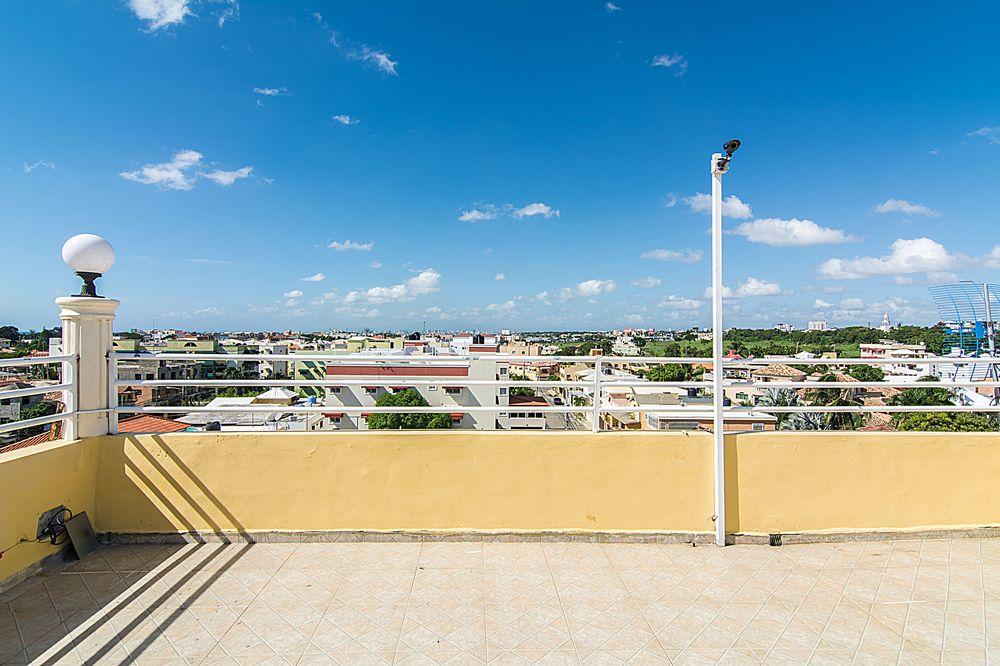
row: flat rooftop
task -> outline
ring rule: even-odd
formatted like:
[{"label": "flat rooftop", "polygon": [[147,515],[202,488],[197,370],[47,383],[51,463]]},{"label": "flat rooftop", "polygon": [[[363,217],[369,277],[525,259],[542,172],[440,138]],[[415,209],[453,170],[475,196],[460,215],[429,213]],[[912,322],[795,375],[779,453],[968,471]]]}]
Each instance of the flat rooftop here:
[{"label": "flat rooftop", "polygon": [[0,594],[0,663],[119,663],[131,661],[165,663],[672,663],[982,663],[1000,654],[1000,540],[970,538],[764,546],[738,545],[729,547],[564,541],[468,541],[133,545],[106,546],[82,560],[35,576]]}]

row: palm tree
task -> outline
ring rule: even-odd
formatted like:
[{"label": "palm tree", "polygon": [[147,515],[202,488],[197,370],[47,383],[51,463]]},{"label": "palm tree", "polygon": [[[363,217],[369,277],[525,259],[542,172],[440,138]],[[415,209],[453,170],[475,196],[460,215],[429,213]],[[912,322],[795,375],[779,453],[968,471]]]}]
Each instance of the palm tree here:
[{"label": "palm tree", "polygon": [[[826,424],[822,414],[797,412],[799,413],[780,412],[775,414],[777,421],[777,430],[821,430],[826,429]],[[792,389],[768,389],[757,399],[756,406],[763,407],[762,411],[766,412],[768,407],[796,407],[805,406],[797,392]]]},{"label": "palm tree", "polygon": [[[859,406],[863,404],[856,396],[853,388],[819,388],[817,389],[809,389],[806,393],[806,399],[812,404],[827,407],[848,407]],[[854,412],[827,412],[824,419],[831,430],[854,430],[861,426],[862,422],[861,414]],[[820,382],[836,382],[840,379],[831,372],[820,377]]]}]

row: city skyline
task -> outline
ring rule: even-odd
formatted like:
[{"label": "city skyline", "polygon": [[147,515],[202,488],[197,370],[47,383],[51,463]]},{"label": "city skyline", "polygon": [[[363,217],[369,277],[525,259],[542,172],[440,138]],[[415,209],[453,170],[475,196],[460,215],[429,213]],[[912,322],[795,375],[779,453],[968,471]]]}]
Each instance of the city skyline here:
[{"label": "city skyline", "polygon": [[683,328],[709,324],[708,156],[733,136],[745,141],[726,180],[726,326],[768,328],[779,322],[875,325],[883,317],[923,326],[938,320],[926,286],[961,279],[996,281],[1000,264],[994,198],[1000,135],[997,58],[988,31],[1000,9],[977,6],[974,23],[961,11],[894,12],[884,6],[667,8],[599,2],[556,7],[514,3],[484,11],[453,3],[341,7],[321,2],[261,6],[231,1],[133,0],[93,6],[68,2],[8,11],[0,31],[8,109],[0,120],[7,139],[0,148],[0,206],[5,222],[8,274],[25,278],[3,295],[4,322],[35,329],[57,323],[52,298],[76,291],[78,283],[59,258],[60,244],[76,232],[100,233],[117,248],[118,263],[98,284],[102,293],[122,300],[118,327],[205,330],[417,329],[605,330],[624,327]]}]

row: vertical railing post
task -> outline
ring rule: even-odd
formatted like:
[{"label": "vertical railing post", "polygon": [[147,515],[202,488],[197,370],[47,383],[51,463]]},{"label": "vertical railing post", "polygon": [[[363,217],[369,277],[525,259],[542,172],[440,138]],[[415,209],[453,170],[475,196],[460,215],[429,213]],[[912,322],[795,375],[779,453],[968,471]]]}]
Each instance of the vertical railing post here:
[{"label": "vertical railing post", "polygon": [[118,401],[118,395],[116,383],[117,377],[117,365],[115,353],[112,348],[108,353],[108,405],[109,409],[108,416],[108,430],[109,434],[115,435],[119,434],[118,411],[117,413]]},{"label": "vertical railing post", "polygon": [[78,357],[74,357],[70,360],[61,363],[62,383],[71,384],[70,388],[63,390],[64,411],[69,415],[64,421],[62,439],[69,440],[76,440],[78,431],[78,418],[76,414],[78,401],[77,392],[78,387],[77,370]]},{"label": "vertical railing post", "polygon": [[109,433],[109,374],[108,355],[112,348],[112,334],[114,317],[120,302],[109,298],[78,296],[56,298],[56,302],[61,308],[62,340],[63,354],[77,356],[74,379],[76,389],[75,410],[82,413],[77,415],[76,437],[83,438],[105,435]]},{"label": "vertical railing post", "polygon": [[712,284],[713,344],[713,428],[715,507],[715,541],[718,546],[724,546],[726,538],[725,495],[724,399],[723,382],[723,277],[722,244],[722,178],[725,168],[725,164],[720,165],[723,155],[717,153],[712,156],[710,169],[712,177]]},{"label": "vertical railing post", "polygon": [[599,433],[601,429],[600,417],[601,413],[602,387],[601,381],[602,369],[602,359],[598,356],[595,362],[595,371],[593,404],[592,425],[592,432]]}]

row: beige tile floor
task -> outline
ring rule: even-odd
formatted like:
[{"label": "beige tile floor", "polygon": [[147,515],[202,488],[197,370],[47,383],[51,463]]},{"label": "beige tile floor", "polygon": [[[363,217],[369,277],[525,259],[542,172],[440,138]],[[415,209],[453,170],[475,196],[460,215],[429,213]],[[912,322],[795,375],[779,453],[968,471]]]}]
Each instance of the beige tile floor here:
[{"label": "beige tile floor", "polygon": [[523,663],[966,663],[1000,662],[1000,540],[941,540],[769,546],[711,546],[545,542],[477,542],[146,545],[106,547],[81,562],[33,578],[0,595],[0,662],[7,663]]}]

